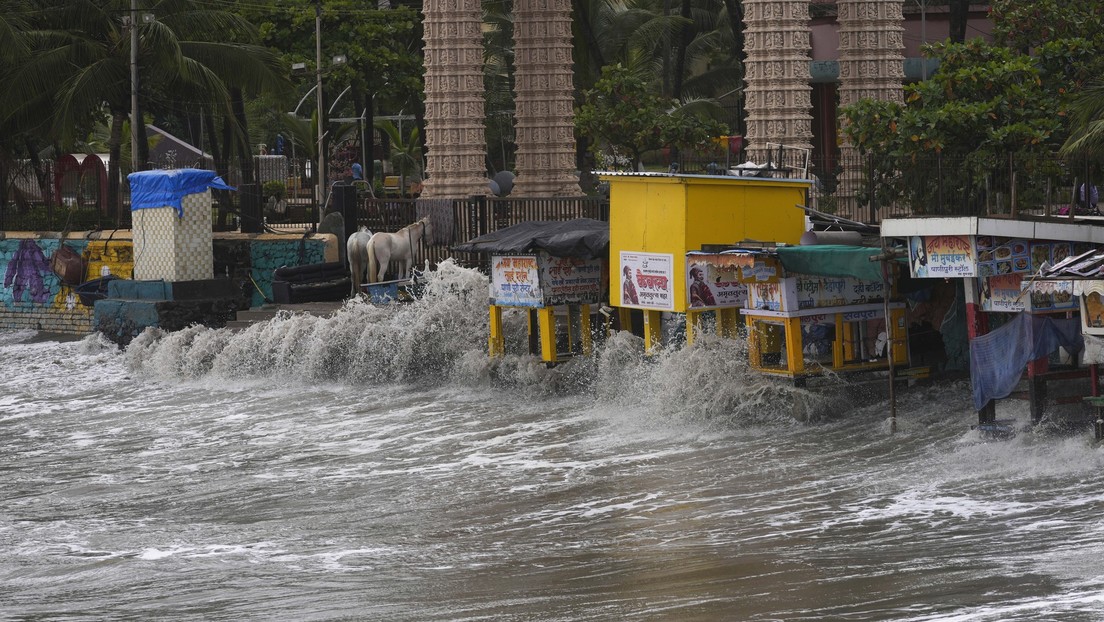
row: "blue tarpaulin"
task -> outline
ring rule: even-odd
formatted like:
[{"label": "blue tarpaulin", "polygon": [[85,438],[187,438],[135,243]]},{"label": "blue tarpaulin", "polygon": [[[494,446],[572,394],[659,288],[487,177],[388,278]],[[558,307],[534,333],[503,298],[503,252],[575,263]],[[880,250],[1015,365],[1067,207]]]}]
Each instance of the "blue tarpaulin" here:
[{"label": "blue tarpaulin", "polygon": [[183,217],[182,199],[185,195],[203,192],[210,188],[229,190],[235,190],[213,171],[197,169],[176,169],[174,170],[157,170],[136,172],[128,175],[131,191],[131,211],[149,208],[173,207],[178,211],[178,217]]},{"label": "blue tarpaulin", "polygon": [[1071,353],[1080,351],[1084,346],[1079,319],[1054,319],[1044,316],[1036,316],[1026,313],[1019,313],[1007,323],[994,331],[976,338],[970,341],[971,376],[975,409],[980,411],[990,400],[1008,397],[1017,385],[1028,362],[1051,354],[1061,346]]}]

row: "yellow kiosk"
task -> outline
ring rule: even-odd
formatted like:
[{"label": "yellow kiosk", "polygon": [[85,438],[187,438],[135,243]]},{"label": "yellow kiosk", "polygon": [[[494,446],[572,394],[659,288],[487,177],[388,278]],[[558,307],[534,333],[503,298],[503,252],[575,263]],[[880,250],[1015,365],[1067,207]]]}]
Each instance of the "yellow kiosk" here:
[{"label": "yellow kiosk", "polygon": [[[508,308],[528,309],[529,352],[539,356],[546,364],[553,365],[577,354],[590,355],[592,351],[591,326],[591,306],[602,303],[609,288],[607,257],[609,240],[609,227],[606,223],[591,219],[577,219],[569,221],[530,221],[478,237],[453,249],[458,251],[490,254],[490,331],[488,350],[491,358],[505,354],[505,337],[503,331],[503,311]],[[557,315],[564,320],[558,326]]]},{"label": "yellow kiosk", "polygon": [[[714,284],[710,277],[720,272],[729,274],[728,281],[738,281],[747,287],[744,315],[748,333],[749,364],[756,371],[798,379],[828,371],[843,373],[887,369],[891,364],[905,366],[908,360],[907,335],[904,302],[893,302],[892,286],[887,301],[882,262],[870,260],[881,253],[879,248],[838,245],[813,245],[754,249],[736,249],[715,253],[692,253],[688,256],[698,277],[699,271],[706,278],[693,281],[691,288],[712,288]],[[886,319],[887,308],[889,313],[888,331]]]},{"label": "yellow kiosk", "polygon": [[[689,287],[691,266],[686,260],[688,252],[712,245],[729,246],[746,239],[797,245],[806,228],[803,208],[812,182],[808,180],[706,175],[685,175],[650,173],[602,173],[599,177],[610,184],[610,302],[618,308],[622,327],[632,326],[631,309],[643,311],[643,332],[647,351],[652,351],[660,344],[662,312],[687,313],[687,338],[692,342],[701,309],[692,306]],[[738,312],[734,306],[717,310],[719,331],[723,334],[734,334],[738,322]]]}]

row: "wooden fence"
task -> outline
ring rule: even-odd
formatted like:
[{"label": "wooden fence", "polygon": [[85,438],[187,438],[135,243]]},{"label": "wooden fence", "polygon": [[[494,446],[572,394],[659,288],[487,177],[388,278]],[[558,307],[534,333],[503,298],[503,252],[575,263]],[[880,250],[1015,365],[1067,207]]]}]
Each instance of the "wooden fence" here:
[{"label": "wooden fence", "polygon": [[425,216],[430,216],[433,226],[433,240],[426,243],[419,254],[419,263],[428,258],[433,265],[451,256],[462,265],[487,270],[489,257],[476,254],[452,252],[452,247],[488,233],[506,228],[525,221],[563,221],[578,218],[589,218],[609,222],[609,200],[600,197],[560,198],[516,198],[472,197],[468,199],[361,199],[357,202],[356,229],[364,225],[374,232],[381,231],[395,232]]}]

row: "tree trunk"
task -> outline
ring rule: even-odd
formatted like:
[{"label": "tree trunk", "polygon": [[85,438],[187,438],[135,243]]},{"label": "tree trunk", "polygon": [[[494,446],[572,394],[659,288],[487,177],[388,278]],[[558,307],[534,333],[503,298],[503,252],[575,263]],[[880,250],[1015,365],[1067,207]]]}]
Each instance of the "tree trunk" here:
[{"label": "tree trunk", "polygon": [[222,156],[222,151],[218,140],[216,123],[212,114],[208,111],[204,111],[204,130],[207,134],[206,138],[208,147],[212,160],[212,165],[217,173],[229,182],[228,173],[225,160]]},{"label": "tree trunk", "polygon": [[[680,31],[673,78],[672,97],[681,102],[683,93],[682,93],[686,69],[686,62],[687,50],[692,40],[694,28],[692,24],[685,24]],[[690,0],[682,0],[680,16],[689,21],[692,17]]]},{"label": "tree trunk", "polygon": [[949,37],[953,42],[964,43],[966,38],[967,25],[969,13],[970,0],[950,0],[949,30]]},{"label": "tree trunk", "polygon": [[137,171],[146,170],[149,168],[149,143],[144,120],[144,113],[139,103],[138,116],[138,124],[130,130],[135,133],[138,151],[137,156]]},{"label": "tree trunk", "polygon": [[38,150],[30,138],[26,138],[25,144],[36,178],[40,191],[46,205],[51,208],[58,203],[59,197],[54,196],[54,188],[44,167],[41,159],[38,154]]},{"label": "tree trunk", "polygon": [[362,138],[367,141],[365,145],[365,150],[367,154],[367,162],[363,162],[365,173],[365,177],[373,187],[377,179],[374,164],[375,158],[374,93],[368,93],[366,97],[364,128],[366,135]]},{"label": "tree trunk", "polygon": [[248,135],[248,124],[244,107],[243,94],[240,87],[233,87],[231,91],[232,105],[235,119],[241,136],[237,143],[241,174],[241,183],[256,183],[255,170],[253,164],[253,156]]}]

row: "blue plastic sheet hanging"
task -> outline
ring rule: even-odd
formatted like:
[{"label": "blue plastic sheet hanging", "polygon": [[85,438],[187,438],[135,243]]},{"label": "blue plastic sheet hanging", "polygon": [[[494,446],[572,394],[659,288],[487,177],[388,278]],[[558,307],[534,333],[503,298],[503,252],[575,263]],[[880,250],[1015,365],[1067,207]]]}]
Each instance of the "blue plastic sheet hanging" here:
[{"label": "blue plastic sheet hanging", "polygon": [[136,172],[128,175],[131,191],[131,211],[150,208],[172,207],[176,209],[179,219],[183,217],[182,197],[186,195],[204,192],[210,188],[228,190],[235,190],[213,171],[198,169],[176,169],[174,170],[156,170]]}]

